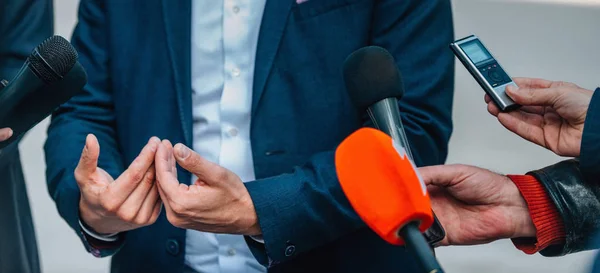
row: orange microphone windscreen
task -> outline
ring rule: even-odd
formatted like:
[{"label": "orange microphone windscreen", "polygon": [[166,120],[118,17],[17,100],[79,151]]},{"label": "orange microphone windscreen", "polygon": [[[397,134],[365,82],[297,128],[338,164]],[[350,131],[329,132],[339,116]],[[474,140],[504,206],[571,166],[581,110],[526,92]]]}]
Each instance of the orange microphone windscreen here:
[{"label": "orange microphone windscreen", "polygon": [[378,130],[370,128],[362,128],[352,134],[341,143],[335,154],[335,162],[338,179],[345,194],[353,208],[369,227],[390,244],[403,245],[404,241],[397,233],[404,225],[414,221],[418,223],[420,231],[424,232],[433,224],[434,220],[429,197],[426,187],[418,173],[417,168],[401,146],[395,144],[390,136]]}]

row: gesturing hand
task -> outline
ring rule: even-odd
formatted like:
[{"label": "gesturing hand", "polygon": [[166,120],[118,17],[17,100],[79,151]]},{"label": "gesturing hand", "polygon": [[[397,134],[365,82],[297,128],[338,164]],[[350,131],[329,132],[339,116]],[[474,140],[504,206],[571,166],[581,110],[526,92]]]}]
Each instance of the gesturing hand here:
[{"label": "gesturing hand", "polygon": [[[157,152],[155,161],[160,195],[164,202],[167,218],[170,223],[177,227],[215,233],[221,233],[251,235],[260,235],[261,233],[257,220],[257,216],[250,195],[239,177],[230,171],[205,159],[182,144],[177,144],[174,149],[169,140],[164,140]],[[196,182],[192,185],[181,184],[177,179],[176,162],[184,168],[197,176]]]},{"label": "gesturing hand", "polygon": [[572,83],[550,81],[541,79],[521,78],[514,78],[519,88],[511,86],[506,90],[507,94],[517,103],[524,106],[518,110],[502,114],[486,94],[485,100],[488,105],[488,112],[497,117],[501,124],[511,131],[527,140],[546,148],[561,156],[570,156],[575,157],[579,156],[583,129],[588,108],[594,91],[584,89]]},{"label": "gesturing hand", "polygon": [[96,232],[104,234],[110,234],[134,229],[154,223],[158,217],[161,209],[161,203],[155,182],[154,157],[160,143],[159,138],[151,138],[138,157],[131,163],[130,167],[115,180],[105,171],[97,166],[100,150],[99,143],[94,135],[88,135],[79,163],[75,171],[75,177],[81,192],[79,207],[81,220]]},{"label": "gesturing hand", "polygon": [[441,245],[471,245],[487,243],[495,240],[507,238],[536,237],[536,230],[530,217],[527,205],[516,186],[508,177],[494,173],[484,169],[463,165],[442,165],[419,168],[420,173],[429,190],[433,209],[447,233]]},{"label": "gesturing hand", "polygon": [[0,128],[0,142],[4,141],[8,139],[13,135],[13,131],[9,128]]}]

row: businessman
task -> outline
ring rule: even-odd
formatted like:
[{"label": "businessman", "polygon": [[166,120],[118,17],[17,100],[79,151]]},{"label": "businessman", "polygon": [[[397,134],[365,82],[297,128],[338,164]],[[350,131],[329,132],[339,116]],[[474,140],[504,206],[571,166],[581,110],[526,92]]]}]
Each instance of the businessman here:
[{"label": "businessman", "polygon": [[[61,215],[81,238],[88,251],[99,257],[112,256],[111,272],[399,272],[416,272],[418,266],[404,248],[388,245],[369,229],[354,212],[345,197],[336,178],[334,163],[334,149],[345,137],[365,124],[367,117],[356,110],[347,96],[342,75],[342,65],[347,55],[364,46],[379,45],[391,52],[404,76],[406,92],[399,105],[418,165],[443,164],[447,154],[447,145],[452,129],[451,116],[454,70],[454,59],[447,46],[454,39],[450,1],[350,0],[167,1],[153,0],[140,5],[134,1],[81,1],[78,22],[72,40],[90,77],[83,93],[61,107],[53,116],[45,145],[48,187]],[[157,161],[171,156],[172,161]]]},{"label": "businessman", "polygon": [[[0,272],[11,272],[36,273],[40,272],[40,264],[38,254],[36,237],[28,199],[26,186],[21,168],[18,146],[18,141],[0,150]],[[14,77],[34,48],[45,39],[53,34],[53,9],[51,0],[2,0],[0,4],[0,10],[2,14],[0,18],[0,78],[10,80]],[[12,137],[12,130],[8,128],[0,128],[0,142]]]}]

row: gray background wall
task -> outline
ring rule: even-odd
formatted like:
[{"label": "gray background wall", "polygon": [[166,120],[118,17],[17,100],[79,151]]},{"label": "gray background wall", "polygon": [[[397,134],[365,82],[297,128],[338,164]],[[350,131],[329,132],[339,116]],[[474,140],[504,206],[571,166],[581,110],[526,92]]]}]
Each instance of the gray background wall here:
[{"label": "gray background wall", "polygon": [[[532,0],[528,1],[508,0],[457,0],[453,2],[456,34],[456,38],[473,34],[479,35],[512,76],[525,76],[570,81],[591,89],[600,85],[600,52],[597,48],[600,44],[600,0]],[[504,173],[521,173],[557,162],[560,158],[511,134],[487,113],[483,98],[483,92],[457,61],[454,115],[455,128],[451,141],[448,163],[463,163],[476,165]],[[109,259],[97,259],[86,253],[74,234],[59,216],[46,190],[44,173],[45,165],[42,153],[42,147],[48,122],[44,121],[27,135],[21,146],[23,160],[44,271],[48,273],[86,272],[91,273],[108,272]],[[501,272],[521,273],[542,272],[586,272],[595,252],[587,252],[559,258],[546,258],[539,255],[528,256],[516,250],[508,240],[472,247],[448,247],[438,249],[438,255],[447,272],[473,273],[478,272],[496,273]],[[76,18],[77,0],[55,0],[56,32],[65,37],[70,37]]]}]

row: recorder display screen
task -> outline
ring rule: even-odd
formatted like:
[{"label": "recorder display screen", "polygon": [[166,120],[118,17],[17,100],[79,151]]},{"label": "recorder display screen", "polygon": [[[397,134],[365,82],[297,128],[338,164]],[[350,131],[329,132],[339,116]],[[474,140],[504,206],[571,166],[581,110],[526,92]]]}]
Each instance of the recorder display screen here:
[{"label": "recorder display screen", "polygon": [[492,58],[492,57],[488,52],[478,40],[474,40],[472,41],[460,46],[465,53],[471,60],[474,64],[477,64],[483,62]]}]

